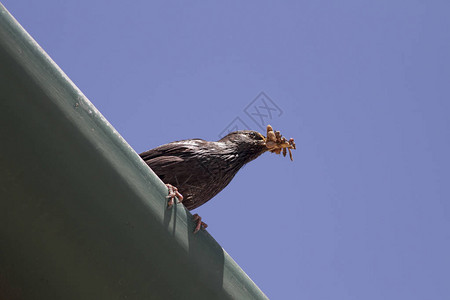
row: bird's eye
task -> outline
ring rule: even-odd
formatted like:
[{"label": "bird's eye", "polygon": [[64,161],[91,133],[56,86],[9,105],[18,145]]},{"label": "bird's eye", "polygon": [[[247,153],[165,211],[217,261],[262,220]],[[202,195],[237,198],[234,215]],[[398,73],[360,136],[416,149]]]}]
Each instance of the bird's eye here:
[{"label": "bird's eye", "polygon": [[254,132],[252,132],[252,134],[253,138],[254,138],[258,140],[263,140],[263,138],[261,134]]}]

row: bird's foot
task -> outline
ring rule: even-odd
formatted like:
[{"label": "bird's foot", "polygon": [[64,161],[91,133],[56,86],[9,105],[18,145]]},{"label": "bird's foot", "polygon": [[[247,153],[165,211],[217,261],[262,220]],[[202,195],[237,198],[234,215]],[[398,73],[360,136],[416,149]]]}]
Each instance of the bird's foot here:
[{"label": "bird's foot", "polygon": [[170,208],[173,206],[175,197],[177,197],[180,203],[181,202],[182,202],[184,197],[183,197],[181,193],[178,192],[178,189],[170,184],[166,184],[166,185],[168,189],[168,196],[165,197],[169,199],[168,202],[168,208]]},{"label": "bird's foot", "polygon": [[194,222],[196,222],[196,226],[194,230],[194,234],[198,232],[201,229],[205,229],[209,226],[207,224],[201,221],[202,219],[198,214],[194,214],[193,217]]}]

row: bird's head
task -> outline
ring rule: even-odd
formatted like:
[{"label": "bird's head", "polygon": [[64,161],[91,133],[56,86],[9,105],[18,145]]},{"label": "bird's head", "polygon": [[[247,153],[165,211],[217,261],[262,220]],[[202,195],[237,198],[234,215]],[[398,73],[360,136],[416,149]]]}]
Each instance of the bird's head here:
[{"label": "bird's head", "polygon": [[245,130],[232,132],[220,140],[222,142],[230,142],[236,144],[241,150],[245,150],[253,152],[259,152],[258,156],[259,155],[266,151],[278,154],[282,152],[285,157],[288,149],[290,156],[291,160],[293,160],[291,149],[296,149],[295,143],[293,139],[287,140],[281,135],[279,131],[274,131],[270,124],[267,127],[267,137],[265,137],[260,133],[256,131],[249,130]]}]

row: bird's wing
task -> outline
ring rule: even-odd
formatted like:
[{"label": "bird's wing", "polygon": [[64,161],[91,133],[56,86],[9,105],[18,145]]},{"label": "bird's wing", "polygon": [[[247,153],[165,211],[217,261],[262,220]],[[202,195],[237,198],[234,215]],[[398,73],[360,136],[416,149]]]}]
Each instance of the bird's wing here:
[{"label": "bird's wing", "polygon": [[145,161],[150,160],[154,158],[165,156],[174,156],[179,157],[196,150],[201,143],[206,141],[200,139],[194,139],[190,140],[185,140],[169,143],[144,152],[138,155]]},{"label": "bird's wing", "polygon": [[154,172],[159,176],[162,181],[176,186],[178,185],[189,184],[192,179],[192,173],[190,172],[199,168],[199,162],[195,160],[195,153],[197,153],[199,148],[206,141],[199,139],[194,140],[188,140],[169,143],[147,151],[140,154],[141,157]]},{"label": "bird's wing", "polygon": [[154,157],[146,160],[144,161],[150,165],[158,165],[156,164],[165,165],[170,165],[185,161],[181,158],[176,156],[157,156],[159,157]]}]

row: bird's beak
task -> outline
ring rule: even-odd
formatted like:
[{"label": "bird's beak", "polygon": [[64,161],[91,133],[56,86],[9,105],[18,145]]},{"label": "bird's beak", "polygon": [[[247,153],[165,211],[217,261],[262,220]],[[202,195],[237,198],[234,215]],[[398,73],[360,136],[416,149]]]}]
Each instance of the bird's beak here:
[{"label": "bird's beak", "polygon": [[272,152],[273,153],[280,154],[282,151],[285,157],[287,152],[286,149],[289,151],[290,159],[293,160],[291,149],[296,149],[295,143],[293,138],[292,140],[292,138],[288,140],[287,141],[285,137],[282,137],[281,133],[278,131],[274,131],[271,125],[267,125],[267,138],[265,138],[265,143],[268,151]]}]

